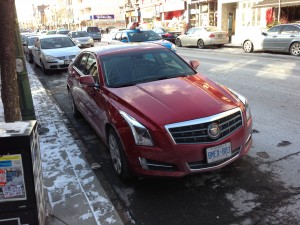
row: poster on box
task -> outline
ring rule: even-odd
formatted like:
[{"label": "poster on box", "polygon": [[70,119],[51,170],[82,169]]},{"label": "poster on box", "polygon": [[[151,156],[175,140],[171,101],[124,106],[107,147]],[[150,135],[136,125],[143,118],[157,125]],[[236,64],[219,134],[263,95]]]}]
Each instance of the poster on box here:
[{"label": "poster on box", "polygon": [[26,200],[26,192],[24,178],[24,172],[22,162],[22,158],[21,154],[17,154],[13,155],[4,155],[0,156],[0,202],[13,201]]}]

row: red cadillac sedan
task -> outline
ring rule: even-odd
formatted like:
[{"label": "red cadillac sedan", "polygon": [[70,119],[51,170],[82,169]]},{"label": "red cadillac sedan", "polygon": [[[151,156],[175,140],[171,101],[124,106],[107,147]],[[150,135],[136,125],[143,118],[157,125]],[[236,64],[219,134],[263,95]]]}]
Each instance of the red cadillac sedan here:
[{"label": "red cadillac sedan", "polygon": [[134,175],[141,175],[175,177],[179,177],[194,173],[209,171],[221,168],[247,154],[252,145],[252,119],[249,106],[246,98],[238,93],[207,78],[196,71],[200,63],[194,59],[188,63],[175,53],[165,47],[154,44],[123,44],[90,48],[82,51],[69,66],[67,86],[74,116],[84,116],[102,140],[108,147],[116,173],[122,178],[126,179]]}]

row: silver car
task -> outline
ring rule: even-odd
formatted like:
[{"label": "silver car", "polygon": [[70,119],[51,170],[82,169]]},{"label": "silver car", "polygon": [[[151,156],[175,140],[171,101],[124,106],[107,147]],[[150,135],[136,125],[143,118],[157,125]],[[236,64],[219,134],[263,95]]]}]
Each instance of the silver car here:
[{"label": "silver car", "polygon": [[33,61],[35,66],[40,66],[45,74],[48,74],[50,70],[67,69],[70,63],[75,56],[81,51],[79,47],[75,45],[75,44],[68,36],[59,34],[53,35],[45,35],[37,37],[34,47],[32,50],[33,57]]},{"label": "silver car", "polygon": [[79,47],[92,47],[94,46],[94,42],[93,38],[90,37],[86,31],[70,31],[68,35],[75,43]]},{"label": "silver car", "polygon": [[207,46],[215,45],[220,47],[224,45],[225,44],[229,43],[229,37],[227,32],[225,31],[220,30],[216,27],[212,26],[206,26],[204,27],[195,27],[190,29],[184,34],[180,35],[175,39],[175,43],[178,47],[185,46],[196,46],[201,49],[206,47]]},{"label": "silver car", "polygon": [[258,50],[266,51],[281,52],[289,52],[291,55],[298,56],[300,55],[300,24],[282,24],[273,27],[266,31],[267,32],[262,32],[258,34],[250,36],[244,39],[241,44],[244,51],[248,53]]}]

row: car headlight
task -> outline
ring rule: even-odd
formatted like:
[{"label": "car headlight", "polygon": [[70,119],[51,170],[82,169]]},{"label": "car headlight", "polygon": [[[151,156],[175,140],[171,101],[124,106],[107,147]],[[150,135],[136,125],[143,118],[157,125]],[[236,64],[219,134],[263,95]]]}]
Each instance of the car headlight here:
[{"label": "car headlight", "polygon": [[50,61],[59,60],[57,58],[50,55],[45,55],[45,59],[46,61]]},{"label": "car headlight", "polygon": [[247,98],[237,92],[229,88],[228,89],[229,91],[241,101],[244,105],[246,110],[246,116],[248,121],[251,117],[251,113],[250,108],[248,102],[248,100],[246,99]]},{"label": "car headlight", "polygon": [[126,113],[122,111],[120,111],[120,113],[125,120],[126,120],[130,127],[133,135],[134,136],[135,144],[137,145],[148,146],[152,146],[154,145],[151,137],[147,129],[140,123],[135,119]]}]

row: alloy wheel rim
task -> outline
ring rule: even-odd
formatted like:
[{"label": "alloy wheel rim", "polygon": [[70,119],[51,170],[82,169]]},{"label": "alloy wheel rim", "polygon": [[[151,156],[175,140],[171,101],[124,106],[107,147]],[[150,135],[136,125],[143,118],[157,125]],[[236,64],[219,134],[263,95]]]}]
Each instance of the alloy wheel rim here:
[{"label": "alloy wheel rim", "polygon": [[112,161],[114,167],[117,173],[117,174],[121,174],[121,161],[120,154],[117,142],[114,136],[112,135],[110,135],[109,140],[109,148]]},{"label": "alloy wheel rim", "polygon": [[300,55],[300,44],[296,43],[298,44],[294,44],[292,47],[292,51],[293,55],[298,55],[296,56]]},{"label": "alloy wheel rim", "polygon": [[244,45],[244,48],[246,52],[249,52],[251,47],[251,43],[248,41],[246,41]]},{"label": "alloy wheel rim", "polygon": [[198,46],[199,48],[203,48],[203,44],[204,46],[203,41],[199,40],[198,42]]}]

